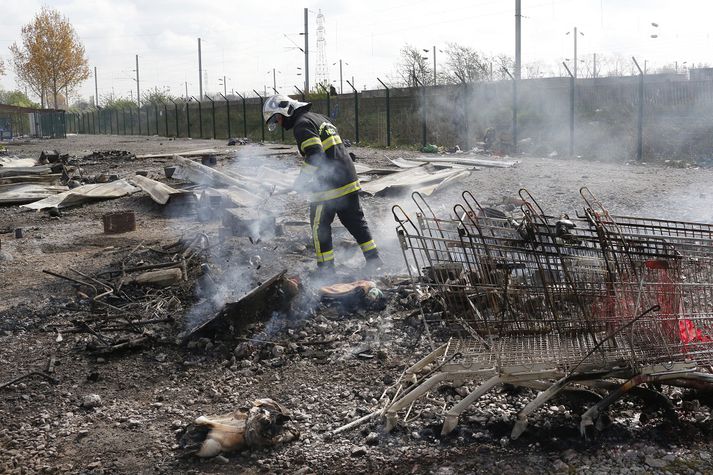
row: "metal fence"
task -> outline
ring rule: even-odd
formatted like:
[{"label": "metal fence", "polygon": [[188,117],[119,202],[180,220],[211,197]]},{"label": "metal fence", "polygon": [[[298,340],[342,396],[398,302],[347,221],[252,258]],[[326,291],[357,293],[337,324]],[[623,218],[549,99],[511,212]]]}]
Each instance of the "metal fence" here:
[{"label": "metal fence", "polygon": [[[643,75],[626,77],[589,79],[560,78],[463,84],[442,86],[355,91],[330,97],[324,90],[308,97],[315,111],[329,116],[339,129],[342,137],[357,143],[380,146],[408,146],[431,143],[468,149],[482,141],[487,131],[492,128],[496,152],[512,154],[518,151],[541,154],[579,155],[598,158],[629,156],[639,159],[679,158],[690,159],[707,158],[712,145],[713,117],[709,112],[713,102],[713,81],[691,81],[680,75]],[[270,140],[293,143],[291,133],[268,133],[262,123],[261,109],[264,97],[237,98],[179,100],[171,103],[145,105],[140,108],[95,110],[68,115],[68,130],[75,133],[137,135],[226,139],[230,137],[247,137],[256,141]]]},{"label": "metal fence", "polygon": [[30,108],[0,104],[0,140],[5,140],[20,136],[28,136],[42,138],[62,138],[66,136],[66,120],[65,111],[61,110],[47,109],[40,109]]}]

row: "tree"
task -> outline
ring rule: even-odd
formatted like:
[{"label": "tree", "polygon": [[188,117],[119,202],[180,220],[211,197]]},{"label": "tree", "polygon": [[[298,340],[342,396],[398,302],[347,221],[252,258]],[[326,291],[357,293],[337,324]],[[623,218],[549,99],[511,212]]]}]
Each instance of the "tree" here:
[{"label": "tree", "polygon": [[111,109],[129,109],[136,108],[137,106],[136,102],[125,97],[114,97],[113,95],[109,95],[104,97],[102,101],[104,108]]},{"label": "tree", "polygon": [[0,58],[0,76],[3,76],[5,73],[5,69],[4,62],[2,58]]},{"label": "tree", "polygon": [[43,6],[32,22],[22,27],[21,38],[21,46],[14,42],[10,47],[15,71],[19,82],[28,86],[41,97],[41,106],[45,106],[45,99],[50,91],[55,108],[58,103],[58,93],[65,88],[72,88],[89,78],[90,73],[85,56],[85,50],[70,22],[57,11]]},{"label": "tree", "polygon": [[39,108],[40,105],[31,101],[22,91],[16,90],[12,91],[8,91],[0,90],[0,104],[12,105],[15,106],[33,108]]},{"label": "tree", "polygon": [[171,99],[175,99],[175,97],[170,94],[167,89],[162,90],[157,87],[152,88],[154,89],[150,89],[143,94],[143,104],[151,104],[155,105],[160,104],[169,103]]},{"label": "tree", "polygon": [[429,65],[429,61],[422,55],[421,51],[407,44],[401,50],[400,61],[397,66],[397,70],[407,87],[414,87],[419,85],[416,79],[425,85],[432,84],[433,80],[433,75],[432,70]]},{"label": "tree", "polygon": [[489,66],[484,56],[471,47],[459,45],[455,43],[448,43],[446,51],[448,74],[453,77],[450,82],[460,82],[461,78],[467,82],[473,82],[488,79],[489,75]]}]

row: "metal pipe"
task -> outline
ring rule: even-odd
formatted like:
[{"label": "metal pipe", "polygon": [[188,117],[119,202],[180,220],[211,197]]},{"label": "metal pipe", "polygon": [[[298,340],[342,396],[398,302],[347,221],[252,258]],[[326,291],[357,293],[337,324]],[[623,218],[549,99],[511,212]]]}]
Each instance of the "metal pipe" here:
[{"label": "metal pipe", "polygon": [[377,77],[377,79],[382,85],[385,89],[386,93],[386,130],[387,146],[391,147],[391,122],[390,99],[390,90],[388,86],[382,81]]}]

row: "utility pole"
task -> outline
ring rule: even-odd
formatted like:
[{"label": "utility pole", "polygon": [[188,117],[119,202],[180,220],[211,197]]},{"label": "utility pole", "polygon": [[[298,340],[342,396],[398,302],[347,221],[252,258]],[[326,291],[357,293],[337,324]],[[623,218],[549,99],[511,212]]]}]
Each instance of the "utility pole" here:
[{"label": "utility pole", "polygon": [[[516,27],[515,38],[515,79],[518,80],[521,78],[521,0],[516,0],[515,27]],[[575,67],[575,77],[576,75],[576,65]],[[575,54],[575,62],[576,60],[576,52]]]},{"label": "utility pole", "polygon": [[185,83],[185,92],[186,102],[188,99],[188,89],[187,80]]},{"label": "utility pole", "polygon": [[140,76],[139,74],[139,70],[138,53],[135,58],[136,58],[136,73],[137,93],[137,104],[140,108],[140,84],[139,80]]},{"label": "utility pole", "polygon": [[201,45],[201,38],[198,38],[198,56],[199,78],[199,97],[203,98],[202,70],[202,66]]},{"label": "utility pole", "polygon": [[573,70],[574,78],[577,78],[578,76],[577,72],[578,68],[577,49],[577,27],[574,27],[574,63]]},{"label": "utility pole", "polygon": [[305,75],[305,88],[304,90],[306,94],[309,94],[309,53],[308,30],[308,8],[304,8],[304,36],[305,44],[304,49],[305,63],[305,67],[304,71]]},{"label": "utility pole", "polygon": [[273,90],[276,95],[278,93],[276,87],[276,72],[275,68],[272,69],[273,77]]},{"label": "utility pole", "polygon": [[224,75],[223,79],[224,91],[224,95],[228,96],[227,95],[227,89],[226,76]]},{"label": "utility pole", "polygon": [[340,94],[343,94],[343,85],[342,66],[342,59],[339,60],[340,70]]},{"label": "utility pole", "polygon": [[97,73],[97,69],[95,65],[94,69],[95,85],[95,107],[99,108],[98,107],[98,90]]},{"label": "utility pole", "polygon": [[434,73],[434,86],[437,85],[436,63],[436,47],[434,44],[433,49],[433,55]]}]

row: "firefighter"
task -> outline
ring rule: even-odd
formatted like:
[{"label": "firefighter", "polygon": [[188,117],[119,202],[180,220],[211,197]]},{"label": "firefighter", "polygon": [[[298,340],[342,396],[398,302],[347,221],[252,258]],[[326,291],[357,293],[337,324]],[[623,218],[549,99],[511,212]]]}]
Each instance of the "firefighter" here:
[{"label": "firefighter", "polygon": [[277,94],[269,98],[263,107],[263,116],[269,131],[274,131],[278,125],[287,130],[293,130],[299,152],[304,159],[303,165],[294,187],[298,191],[308,193],[310,202],[310,221],[318,268],[326,274],[334,273],[334,255],[332,239],[331,225],[336,215],[359,245],[366,260],[368,271],[374,271],[382,265],[379,253],[363,213],[358,194],[360,186],[353,162],[346,150],[336,128],[327,117],[310,111],[312,103],[296,101],[284,95]]}]

